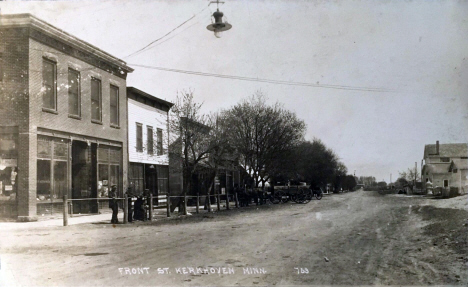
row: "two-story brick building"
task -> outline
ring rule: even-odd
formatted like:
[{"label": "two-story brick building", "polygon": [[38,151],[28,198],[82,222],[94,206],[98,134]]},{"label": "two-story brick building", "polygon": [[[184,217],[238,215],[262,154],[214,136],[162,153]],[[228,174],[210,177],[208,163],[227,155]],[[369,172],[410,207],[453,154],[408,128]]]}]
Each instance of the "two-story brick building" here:
[{"label": "two-story brick building", "polygon": [[[424,154],[424,164],[421,175],[423,183],[427,183],[431,186],[434,188],[438,187],[447,189],[452,188],[458,189],[458,193],[461,194],[467,193],[468,185],[468,144],[462,143],[440,144],[438,140],[435,144],[431,144],[425,145]],[[429,185],[428,184],[422,186],[425,188]]]},{"label": "two-story brick building", "polygon": [[[0,16],[0,212],[16,212],[18,220],[35,220],[45,209],[60,208],[64,193],[74,199],[107,197],[107,192],[111,185],[117,185],[120,195],[127,186],[127,113],[126,80],[127,74],[133,71],[125,62],[29,14],[16,14]],[[75,213],[95,212],[97,208],[97,201],[84,201],[73,205]]]},{"label": "two-story brick building", "polygon": [[168,129],[169,111],[173,104],[144,92],[133,87],[127,87],[128,107],[128,142],[129,164],[128,171],[129,185],[135,194],[143,194],[146,189],[157,198],[158,195],[164,196],[168,192],[169,176],[168,137]]}]

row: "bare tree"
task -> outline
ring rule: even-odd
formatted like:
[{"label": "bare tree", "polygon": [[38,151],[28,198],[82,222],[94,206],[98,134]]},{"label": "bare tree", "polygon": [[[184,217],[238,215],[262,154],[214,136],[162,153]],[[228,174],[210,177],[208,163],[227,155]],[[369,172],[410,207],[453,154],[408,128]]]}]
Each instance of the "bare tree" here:
[{"label": "bare tree", "polygon": [[421,180],[421,176],[417,169],[413,169],[410,168],[409,167],[407,171],[399,172],[399,178],[405,179],[408,183],[408,185],[412,188],[415,183],[416,182]]},{"label": "bare tree", "polygon": [[171,165],[172,170],[182,174],[183,182],[182,180],[183,188],[182,193],[184,197],[174,199],[173,211],[178,206],[180,211],[187,215],[186,204],[186,197],[189,193],[192,187],[192,176],[199,167],[200,163],[208,160],[212,148],[209,136],[210,128],[207,116],[201,112],[202,104],[194,102],[193,91],[184,92],[178,93],[175,103],[171,110],[171,118],[169,124],[170,131]]},{"label": "bare tree", "polygon": [[[208,134],[210,144],[209,149],[210,154],[209,159],[206,163],[210,170],[210,174],[209,181],[210,179],[209,187],[207,191],[207,199],[208,203],[207,206],[208,211],[211,211],[211,203],[210,196],[212,191],[216,186],[215,181],[218,176],[218,174],[220,167],[229,167],[233,168],[232,164],[238,160],[234,149],[230,143],[228,135],[229,129],[229,124],[227,120],[227,114],[224,112],[211,113],[207,118],[207,122],[210,127],[209,136]],[[219,197],[218,199],[218,209],[219,207]],[[216,191],[219,195],[219,190]]]},{"label": "bare tree", "polygon": [[275,171],[278,167],[278,157],[297,146],[303,139],[306,127],[305,123],[297,118],[295,114],[286,110],[278,103],[271,105],[267,105],[265,96],[261,92],[257,92],[255,95],[247,99],[236,105],[226,112],[228,125],[228,134],[232,145],[236,150],[239,155],[240,163],[250,176],[254,179],[255,187],[258,187],[260,183],[264,184]]}]

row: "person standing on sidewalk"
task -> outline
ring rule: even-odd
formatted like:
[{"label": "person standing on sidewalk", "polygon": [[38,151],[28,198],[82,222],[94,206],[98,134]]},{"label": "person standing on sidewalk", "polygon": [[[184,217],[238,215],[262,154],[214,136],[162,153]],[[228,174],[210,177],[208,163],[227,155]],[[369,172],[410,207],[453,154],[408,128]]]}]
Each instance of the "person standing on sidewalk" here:
[{"label": "person standing on sidewalk", "polygon": [[111,223],[113,224],[117,224],[119,223],[118,218],[118,202],[116,198],[117,196],[117,187],[116,185],[112,185],[109,196],[111,198],[109,201],[109,206],[112,210],[112,216]]}]

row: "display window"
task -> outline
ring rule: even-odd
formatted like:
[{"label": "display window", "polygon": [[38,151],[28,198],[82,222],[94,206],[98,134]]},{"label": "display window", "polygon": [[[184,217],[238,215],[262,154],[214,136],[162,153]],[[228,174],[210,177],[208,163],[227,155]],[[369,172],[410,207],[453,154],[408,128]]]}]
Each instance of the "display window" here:
[{"label": "display window", "polygon": [[68,184],[68,156],[69,144],[68,140],[42,136],[38,136],[37,147],[37,202],[61,201],[64,194],[67,194]]},{"label": "display window", "polygon": [[122,194],[119,190],[120,184],[120,167],[122,154],[121,153],[121,148],[108,146],[98,146],[98,176],[97,197],[102,198],[109,197],[109,192],[112,186],[116,184],[117,188],[118,194]]},{"label": "display window", "polygon": [[17,181],[17,152],[18,138],[17,133],[0,133],[0,201],[14,200],[16,199]]}]

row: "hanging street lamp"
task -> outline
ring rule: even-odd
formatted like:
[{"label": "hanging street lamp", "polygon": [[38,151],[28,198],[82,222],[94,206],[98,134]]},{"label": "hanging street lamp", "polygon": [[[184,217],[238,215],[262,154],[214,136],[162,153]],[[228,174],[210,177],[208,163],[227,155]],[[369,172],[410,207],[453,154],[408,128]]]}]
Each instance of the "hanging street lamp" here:
[{"label": "hanging street lamp", "polygon": [[[232,25],[226,22],[223,22],[222,18],[224,15],[220,10],[219,12],[219,7],[217,7],[217,11],[213,12],[214,23],[211,24],[207,26],[207,29],[214,32],[215,37],[220,38],[221,38],[221,33],[228,30],[232,28]],[[214,1],[210,3],[217,3],[218,6],[219,4],[219,0],[215,2]]]}]

